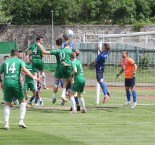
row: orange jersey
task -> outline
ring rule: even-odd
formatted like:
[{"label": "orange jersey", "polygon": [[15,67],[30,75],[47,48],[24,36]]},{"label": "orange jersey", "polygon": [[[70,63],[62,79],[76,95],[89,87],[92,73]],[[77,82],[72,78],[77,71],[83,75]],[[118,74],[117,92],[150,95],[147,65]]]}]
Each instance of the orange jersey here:
[{"label": "orange jersey", "polygon": [[123,71],[124,71],[125,77],[126,78],[131,78],[131,74],[132,75],[134,71],[134,67],[135,61],[133,59],[129,58],[125,58],[123,59],[122,59],[121,63]]}]

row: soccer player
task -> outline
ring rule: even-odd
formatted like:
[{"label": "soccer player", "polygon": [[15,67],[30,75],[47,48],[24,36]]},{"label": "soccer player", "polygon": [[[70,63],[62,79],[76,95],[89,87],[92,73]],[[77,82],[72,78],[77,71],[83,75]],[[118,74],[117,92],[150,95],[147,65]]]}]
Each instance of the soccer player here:
[{"label": "soccer player", "polygon": [[18,58],[18,50],[14,49],[12,49],[11,52],[11,58],[9,58],[5,61],[3,63],[0,69],[0,73],[4,73],[4,90],[5,104],[4,113],[5,125],[5,129],[9,130],[9,121],[10,111],[10,107],[12,107],[12,103],[11,105],[12,100],[12,96],[15,96],[19,100],[21,104],[20,105],[20,111],[19,126],[23,128],[24,128],[28,127],[24,124],[24,119],[26,111],[26,103],[24,94],[21,83],[20,82],[20,74],[21,70],[23,71],[32,78],[36,80],[40,80],[36,78],[31,74],[31,72],[25,67],[25,63],[22,60]]},{"label": "soccer player", "polygon": [[70,45],[70,47],[73,51],[74,47],[74,46],[72,42],[70,42],[68,37],[64,34],[62,38],[63,38],[62,48],[65,48],[65,45],[69,43]]},{"label": "soccer player", "polygon": [[100,55],[99,53],[95,61],[94,61],[90,64],[95,64],[96,66],[96,77],[97,81],[100,85],[104,94],[104,96],[103,103],[107,102],[110,96],[110,92],[109,92],[105,83],[103,80],[104,76],[103,77],[104,71],[105,63],[110,52],[110,48],[109,44],[105,43],[104,43],[102,47],[102,50],[99,50],[99,47],[97,47],[100,52]]},{"label": "soccer player", "polygon": [[60,38],[56,40],[56,44],[58,48],[57,50],[47,51],[45,49],[44,50],[42,46],[40,46],[41,50],[43,53],[43,54],[48,55],[55,55],[56,56],[57,64],[54,76],[55,78],[53,92],[52,102],[55,103],[56,101],[56,94],[58,90],[58,86],[59,82],[62,77],[61,71],[60,68],[61,62],[60,61],[60,57],[59,53],[60,49],[64,49],[62,47],[62,39]]},{"label": "soccer player", "polygon": [[[7,55],[4,56],[4,61],[8,59],[10,57]],[[4,85],[2,81],[1,85],[2,91],[4,89]],[[3,100],[1,104],[5,104],[5,101],[3,96]]]},{"label": "soccer player", "polygon": [[[43,63],[42,56],[43,58],[42,52],[39,46],[43,46],[43,38],[42,36],[38,36],[36,39],[36,42],[30,44],[29,47],[25,50],[26,54],[30,49],[32,52],[32,63],[33,73],[35,77],[37,77],[37,73],[40,71],[43,71],[44,65],[44,61]],[[37,92],[37,81],[34,81],[34,85]]]},{"label": "soccer player", "polygon": [[[28,99],[27,91],[30,89],[31,92],[32,90],[33,95],[30,99],[30,104],[31,104],[33,99],[35,98],[36,94],[34,86],[34,82],[32,78],[27,75],[26,74],[24,83],[24,87],[25,97],[27,101]],[[29,54],[29,62],[26,63],[26,67],[32,74],[32,54]]]},{"label": "soccer player", "polygon": [[72,86],[71,85],[70,97],[70,101],[72,109],[72,113],[76,113],[77,112],[76,107],[74,96],[74,95],[77,91],[77,96],[78,96],[82,106],[82,113],[86,113],[85,102],[83,96],[82,98],[82,93],[84,89],[85,83],[85,79],[83,74],[83,70],[81,62],[77,59],[77,54],[74,52],[72,52],[71,55],[72,60],[72,64],[71,64],[73,69],[72,74],[73,77],[74,75],[74,82]]},{"label": "soccer player", "polygon": [[[132,108],[132,109],[136,107],[137,103],[137,96],[135,88],[135,77],[137,69],[137,66],[134,60],[133,59],[128,57],[128,51],[124,50],[122,53],[122,57],[121,64],[122,67],[120,71],[116,76],[117,77],[122,74],[123,71],[125,75],[125,86],[127,101],[126,105],[130,105],[130,98],[131,94],[132,91],[133,100],[133,104],[131,108]],[[131,90],[131,92],[129,91]]]}]

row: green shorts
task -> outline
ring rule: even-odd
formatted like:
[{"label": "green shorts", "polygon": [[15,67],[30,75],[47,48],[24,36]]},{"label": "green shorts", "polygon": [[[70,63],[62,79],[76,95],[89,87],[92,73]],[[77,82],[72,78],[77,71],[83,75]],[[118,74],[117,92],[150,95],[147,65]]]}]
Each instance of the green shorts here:
[{"label": "green shorts", "polygon": [[62,78],[62,74],[60,70],[60,65],[57,65],[55,71],[54,77],[57,78]]},{"label": "green shorts", "polygon": [[35,90],[34,83],[35,82],[29,83],[24,82],[24,90],[27,90],[27,92],[30,88],[30,91],[34,91]]},{"label": "green shorts", "polygon": [[85,79],[81,79],[79,80],[74,80],[74,82],[72,86],[71,85],[71,90],[77,92],[83,92],[84,90],[85,83]]},{"label": "green shorts", "polygon": [[42,59],[32,59],[32,70],[33,72],[37,72],[42,71],[44,67],[44,63]]},{"label": "green shorts", "polygon": [[65,66],[60,66],[60,68],[61,74],[63,79],[71,78],[72,68],[73,67]]},{"label": "green shorts", "polygon": [[25,98],[24,92],[22,88],[22,85],[20,84],[16,84],[16,85],[9,87],[11,86],[7,87],[7,85],[5,85],[4,90],[4,98],[6,102],[10,102],[11,103],[13,98],[14,96],[14,98],[19,100],[20,101]]}]

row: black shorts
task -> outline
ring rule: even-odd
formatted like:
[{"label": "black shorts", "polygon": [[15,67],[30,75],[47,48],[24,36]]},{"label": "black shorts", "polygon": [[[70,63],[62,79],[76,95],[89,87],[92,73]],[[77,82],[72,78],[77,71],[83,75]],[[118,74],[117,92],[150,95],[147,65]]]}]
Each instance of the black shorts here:
[{"label": "black shorts", "polygon": [[99,80],[103,79],[103,71],[99,70],[101,71],[96,70],[96,79]]},{"label": "black shorts", "polygon": [[125,78],[125,86],[128,87],[134,87],[135,85],[135,78]]}]

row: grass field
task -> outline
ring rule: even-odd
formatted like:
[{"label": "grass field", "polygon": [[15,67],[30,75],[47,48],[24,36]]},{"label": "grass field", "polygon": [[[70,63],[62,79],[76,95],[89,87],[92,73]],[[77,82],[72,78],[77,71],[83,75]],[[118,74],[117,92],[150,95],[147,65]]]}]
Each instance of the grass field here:
[{"label": "grass field", "polygon": [[[25,122],[28,127],[27,129],[22,129],[18,127],[19,107],[18,105],[14,107],[11,111],[10,120],[10,130],[4,130],[3,117],[3,107],[5,106],[0,105],[0,145],[154,145],[155,141],[155,105],[138,105],[135,109],[131,109],[130,106],[124,106],[125,100],[126,102],[124,91],[116,93],[117,88],[111,88],[112,96],[107,104],[102,104],[102,103],[98,106],[95,105],[95,88],[86,88],[84,96],[88,112],[85,115],[79,112],[76,114],[72,114],[68,111],[71,105],[68,102],[64,107],[60,106],[60,91],[59,93],[57,102],[53,105],[50,101],[51,95],[51,90],[43,90],[42,94],[44,102],[44,106],[40,107],[36,107],[28,108],[26,113]],[[155,100],[155,97],[145,98],[147,97],[142,95],[149,92],[150,96],[155,95],[154,90],[140,89],[139,88],[138,93],[141,97],[138,98],[139,104],[153,104]],[[3,96],[2,92],[0,92],[0,96]]]}]

